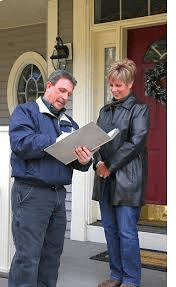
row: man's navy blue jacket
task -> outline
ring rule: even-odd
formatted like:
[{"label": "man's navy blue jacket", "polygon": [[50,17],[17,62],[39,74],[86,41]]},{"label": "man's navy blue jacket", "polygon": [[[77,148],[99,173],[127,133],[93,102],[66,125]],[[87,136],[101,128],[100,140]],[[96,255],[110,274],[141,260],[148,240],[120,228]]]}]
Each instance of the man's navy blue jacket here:
[{"label": "man's navy blue jacket", "polygon": [[41,182],[48,185],[67,185],[71,183],[73,170],[74,168],[86,172],[91,164],[91,160],[87,165],[81,165],[77,160],[67,166],[45,152],[44,149],[55,142],[57,137],[63,132],[70,132],[75,129],[79,128],[75,121],[65,113],[63,119],[65,120],[58,121],[58,118],[54,116],[44,104],[41,98],[40,98],[35,102],[28,103],[17,106],[10,119],[9,130],[10,140],[12,152],[11,157],[12,177],[19,178],[25,180],[31,180],[37,182]]}]

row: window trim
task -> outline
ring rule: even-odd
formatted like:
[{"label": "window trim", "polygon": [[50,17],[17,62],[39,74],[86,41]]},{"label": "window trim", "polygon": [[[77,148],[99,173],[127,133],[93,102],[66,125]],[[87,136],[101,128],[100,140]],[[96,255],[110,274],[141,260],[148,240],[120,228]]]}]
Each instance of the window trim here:
[{"label": "window trim", "polygon": [[8,80],[7,89],[7,102],[10,114],[12,113],[15,108],[18,104],[17,99],[17,90],[19,79],[24,68],[29,64],[33,64],[37,66],[41,72],[44,82],[45,84],[47,80],[47,64],[44,58],[39,54],[35,52],[26,52],[21,55],[15,62],[10,72]]}]

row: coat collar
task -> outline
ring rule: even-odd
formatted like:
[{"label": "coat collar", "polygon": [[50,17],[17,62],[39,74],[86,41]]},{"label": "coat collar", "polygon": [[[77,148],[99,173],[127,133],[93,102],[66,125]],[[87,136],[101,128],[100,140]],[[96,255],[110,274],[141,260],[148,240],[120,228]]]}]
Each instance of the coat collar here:
[{"label": "coat collar", "polygon": [[[37,104],[39,108],[39,110],[41,113],[45,113],[50,115],[56,118],[58,118],[53,114],[52,114],[48,108],[44,103],[45,102],[43,102],[41,97],[39,97],[36,101]],[[61,122],[61,120],[66,122],[70,122],[71,124],[71,122],[65,114],[64,112],[63,115],[62,113],[59,119]]]},{"label": "coat collar", "polygon": [[113,101],[109,104],[108,104],[104,107],[108,110],[112,108],[113,107],[122,107],[128,110],[130,110],[136,101],[136,98],[131,94],[128,96],[123,100],[121,101]]},{"label": "coat collar", "polygon": [[36,101],[37,104],[39,108],[39,111],[42,113],[46,113],[52,115],[53,117],[57,117],[53,115],[47,107],[42,100],[42,99],[40,96]]},{"label": "coat collar", "polygon": [[130,110],[135,103],[136,102],[136,98],[131,94],[123,101],[121,106],[122,106],[127,109]]}]

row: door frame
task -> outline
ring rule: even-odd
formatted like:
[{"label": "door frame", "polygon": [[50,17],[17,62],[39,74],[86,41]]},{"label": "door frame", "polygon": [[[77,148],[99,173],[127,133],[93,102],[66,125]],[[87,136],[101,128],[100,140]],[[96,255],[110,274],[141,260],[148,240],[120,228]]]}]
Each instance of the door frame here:
[{"label": "door frame", "polygon": [[[108,23],[98,24],[93,24],[94,14],[94,9],[93,0],[73,0],[73,68],[73,72],[78,82],[73,98],[73,116],[81,127],[82,126],[90,121],[95,121],[94,102],[94,98],[97,97],[96,83],[97,79],[94,69],[95,53],[95,44],[98,33],[102,33],[114,30],[116,31],[116,44],[117,58],[127,57],[127,31],[130,29],[154,26],[167,23],[167,14],[162,14],[112,22]],[[90,234],[90,225],[96,219],[97,213],[97,203],[91,200],[92,189],[93,185],[93,178],[94,174],[92,168],[87,172],[83,174],[79,172],[74,172],[73,180],[72,199],[72,210],[71,233],[71,239],[85,241],[95,237]],[[104,241],[104,236],[101,232],[100,239],[96,236],[96,240]]]}]

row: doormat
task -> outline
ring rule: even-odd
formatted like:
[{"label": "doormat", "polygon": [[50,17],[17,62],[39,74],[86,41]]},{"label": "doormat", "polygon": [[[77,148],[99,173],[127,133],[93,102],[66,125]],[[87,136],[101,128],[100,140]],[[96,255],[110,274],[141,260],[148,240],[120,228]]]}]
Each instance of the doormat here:
[{"label": "doormat", "polygon": [[[167,270],[167,253],[165,252],[155,251],[151,250],[141,249],[141,267],[144,268],[156,270],[166,272]],[[104,251],[106,252],[103,252],[94,256],[90,257],[90,259],[99,261],[108,262],[109,262],[109,258],[108,251]]]}]

